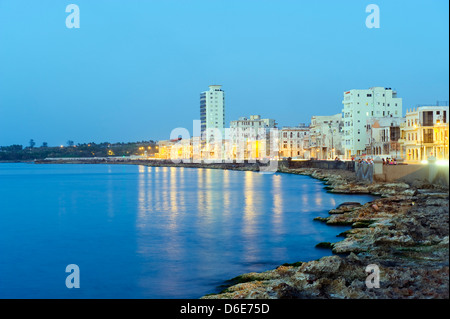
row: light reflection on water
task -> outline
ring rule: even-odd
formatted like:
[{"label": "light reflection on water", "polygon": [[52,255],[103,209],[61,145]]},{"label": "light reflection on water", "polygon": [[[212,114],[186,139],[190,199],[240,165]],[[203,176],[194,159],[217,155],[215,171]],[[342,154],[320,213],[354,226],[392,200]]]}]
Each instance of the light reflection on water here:
[{"label": "light reflection on water", "polygon": [[[315,244],[322,241],[337,241],[336,234],[348,228],[327,226],[312,220],[317,216],[328,216],[327,211],[346,201],[366,202],[373,197],[331,194],[325,191],[321,182],[305,176],[202,169],[109,165],[42,165],[2,164],[0,168],[0,191],[3,207],[0,213],[0,277],[0,298],[195,298],[214,291],[225,280],[247,272],[271,269],[285,262],[305,261],[319,258],[330,253],[326,250],[316,249]],[[82,289],[70,291],[64,287],[65,266],[71,263],[78,264],[83,275]]]}]

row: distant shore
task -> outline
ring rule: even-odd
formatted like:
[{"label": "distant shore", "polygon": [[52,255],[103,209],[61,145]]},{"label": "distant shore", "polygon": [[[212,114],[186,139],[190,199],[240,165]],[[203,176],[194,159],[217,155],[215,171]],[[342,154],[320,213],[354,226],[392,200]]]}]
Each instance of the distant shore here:
[{"label": "distant shore", "polygon": [[120,160],[122,159],[114,160],[108,160],[104,158],[98,159],[94,158],[90,159],[62,159],[39,160],[33,161],[37,164],[107,164],[130,165],[140,165],[152,167],[174,167],[197,168],[223,169],[234,170],[259,171],[261,167],[265,167],[268,165],[258,162],[254,163],[246,161],[242,163],[214,163],[216,162],[209,163],[205,162],[199,163],[175,163],[170,160]]},{"label": "distant shore", "polygon": [[32,160],[0,160],[0,164],[5,163],[34,163],[34,161]]}]

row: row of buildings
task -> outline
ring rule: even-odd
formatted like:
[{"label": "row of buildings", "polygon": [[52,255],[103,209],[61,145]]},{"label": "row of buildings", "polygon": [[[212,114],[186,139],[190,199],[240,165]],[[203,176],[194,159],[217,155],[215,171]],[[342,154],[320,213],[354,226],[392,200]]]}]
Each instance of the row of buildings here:
[{"label": "row of buildings", "polygon": [[300,159],[349,159],[367,156],[394,157],[410,161],[421,161],[431,156],[441,159],[449,159],[449,106],[423,106],[407,110],[404,118],[402,114],[402,100],[392,88],[375,87],[363,90],[351,90],[343,93],[342,108],[341,113],[328,116],[313,116],[309,125],[301,124],[293,127],[279,126],[275,119],[263,118],[257,114],[231,121],[229,127],[225,127],[225,94],[220,85],[210,85],[208,91],[200,93],[200,136],[160,141],[158,157],[168,159],[260,159],[289,158]]}]

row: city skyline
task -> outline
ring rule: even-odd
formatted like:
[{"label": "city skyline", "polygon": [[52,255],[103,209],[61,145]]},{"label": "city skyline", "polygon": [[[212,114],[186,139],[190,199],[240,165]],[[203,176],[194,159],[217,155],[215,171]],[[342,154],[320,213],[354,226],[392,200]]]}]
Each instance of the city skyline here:
[{"label": "city skyline", "polygon": [[[232,1],[226,5],[215,1],[197,1],[189,5],[181,2],[133,4],[77,1],[80,11],[81,27],[77,30],[65,28],[65,4],[35,3],[27,1],[1,1],[0,9],[0,145],[25,144],[33,138],[38,146],[45,141],[52,145],[61,145],[72,139],[75,143],[94,142],[120,142],[168,139],[171,130],[178,126],[192,130],[192,120],[199,120],[198,107],[199,94],[212,84],[221,84],[227,95],[226,125],[242,116],[257,114],[276,119],[280,127],[309,123],[312,116],[326,116],[341,112],[343,91],[381,86],[395,89],[403,99],[403,112],[418,105],[433,105],[438,101],[448,101],[448,2],[434,1],[423,7],[419,1],[404,4],[379,1],[381,24],[380,29],[368,29],[365,25],[367,3],[358,0],[339,4],[326,1],[320,5],[287,1],[282,5],[262,0],[257,7],[248,2],[239,3]],[[19,9],[25,2],[29,5],[27,12]]]}]

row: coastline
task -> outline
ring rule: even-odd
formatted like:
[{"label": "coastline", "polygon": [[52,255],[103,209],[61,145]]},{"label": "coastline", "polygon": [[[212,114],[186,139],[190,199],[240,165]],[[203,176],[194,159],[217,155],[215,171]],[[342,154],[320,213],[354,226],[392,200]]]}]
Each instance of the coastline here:
[{"label": "coastline", "polygon": [[[355,203],[345,203],[330,211],[327,218],[316,218],[316,222],[324,222],[328,225],[351,225],[352,229],[339,235],[343,240],[332,243],[318,243],[319,246],[329,248],[334,255],[311,261],[300,261],[294,264],[284,264],[275,269],[259,273],[248,273],[229,280],[236,284],[227,288],[220,293],[203,296],[202,299],[294,299],[298,298],[313,299],[402,299],[408,298],[433,299],[449,298],[449,233],[448,224],[449,194],[447,189],[427,184],[417,183],[413,186],[405,183],[371,183],[357,182],[353,172],[315,169],[291,169],[281,168],[279,172],[311,176],[324,181],[328,190],[333,193],[366,194],[379,195],[379,198],[363,205]],[[365,270],[368,265],[377,265],[380,271],[380,288],[367,288],[365,282],[368,275]]]},{"label": "coastline", "polygon": [[[274,269],[259,273],[245,273],[228,281],[231,285],[220,293],[203,296],[202,299],[290,299],[295,298],[328,299],[341,298],[362,299],[369,298],[394,299],[417,298],[423,299],[434,298],[449,298],[449,189],[419,182],[412,185],[401,182],[390,183],[382,182],[367,183],[356,180],[355,173],[350,171],[313,168],[290,169],[281,164],[276,172],[291,174],[305,175],[324,181],[326,190],[333,193],[364,194],[376,195],[380,197],[363,205],[356,203],[345,203],[329,211],[329,217],[316,217],[315,222],[323,222],[330,226],[337,225],[351,225],[352,229],[340,234],[335,243],[317,243],[320,247],[331,249],[333,255],[312,261],[302,261],[292,264],[284,264]],[[238,164],[218,164],[172,163],[168,161],[149,162],[144,161],[108,163],[100,162],[94,164],[124,164],[156,166],[203,168],[248,171],[259,171],[259,165],[246,163]],[[367,288],[365,282],[368,275],[365,270],[368,265],[377,265],[380,270],[380,288]]]}]

